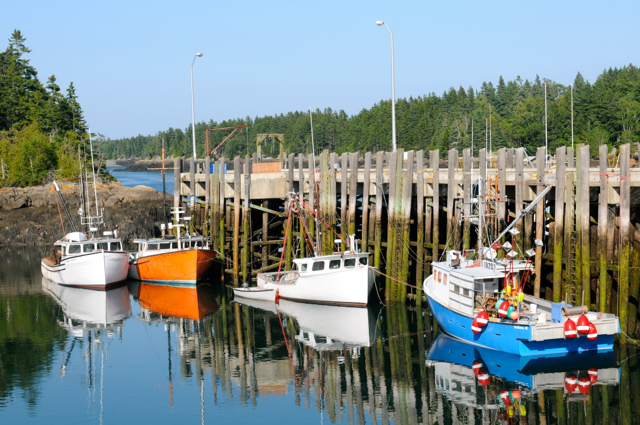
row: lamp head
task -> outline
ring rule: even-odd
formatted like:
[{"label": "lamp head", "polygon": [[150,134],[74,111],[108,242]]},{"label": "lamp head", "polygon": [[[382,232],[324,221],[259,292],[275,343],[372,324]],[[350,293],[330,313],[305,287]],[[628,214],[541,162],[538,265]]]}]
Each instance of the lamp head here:
[{"label": "lamp head", "polygon": [[203,56],[203,53],[198,52],[197,54],[196,52],[196,56],[201,57]]},{"label": "lamp head", "polygon": [[381,26],[385,24],[385,22],[383,21],[376,21],[376,25]]}]

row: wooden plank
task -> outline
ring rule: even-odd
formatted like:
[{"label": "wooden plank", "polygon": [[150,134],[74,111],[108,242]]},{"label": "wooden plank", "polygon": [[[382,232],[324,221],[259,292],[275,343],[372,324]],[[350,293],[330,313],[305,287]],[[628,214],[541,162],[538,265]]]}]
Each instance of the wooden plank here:
[{"label": "wooden plank", "polygon": [[416,151],[416,173],[417,177],[416,192],[416,237],[417,241],[416,254],[416,284],[417,288],[416,295],[416,306],[419,310],[422,304],[422,293],[421,289],[424,278],[424,244],[425,234],[424,223],[425,219],[424,212],[424,165],[423,150]]},{"label": "wooden plank", "polygon": [[574,172],[567,172],[565,175],[565,208],[564,235],[565,247],[563,255],[566,268],[566,272],[563,281],[562,299],[571,303],[574,301],[568,297],[572,291],[575,284],[575,268],[574,253],[576,240],[574,236],[575,216],[576,207],[575,202],[575,188],[576,180]]},{"label": "wooden plank", "polygon": [[554,241],[553,254],[554,254],[553,273],[553,302],[559,302],[563,299],[562,292],[562,266],[564,217],[564,213],[566,157],[566,147],[561,147],[556,150],[556,171],[555,194],[554,229],[554,233],[553,237]]},{"label": "wooden plank", "polygon": [[245,156],[244,167],[244,176],[243,193],[244,197],[243,204],[243,209],[242,226],[243,230],[242,235],[242,253],[241,257],[242,263],[241,265],[242,271],[243,282],[247,282],[249,278],[249,267],[251,260],[250,252],[251,248],[249,244],[250,240],[250,234],[251,230],[250,225],[250,220],[251,214],[249,209],[251,190],[251,158],[248,154]]},{"label": "wooden plank", "polygon": [[294,190],[294,183],[295,161],[295,154],[291,153],[288,157],[288,163],[287,161],[288,171],[288,192],[293,192]]},{"label": "wooden plank", "polygon": [[362,251],[367,251],[368,247],[369,235],[371,234],[368,229],[369,223],[369,202],[370,184],[371,162],[371,152],[366,152],[364,159],[364,175],[362,197],[362,247]]},{"label": "wooden plank", "polygon": [[[546,165],[546,147],[539,147],[537,150],[537,159],[536,163],[537,167],[537,194],[540,194],[544,189],[543,181]],[[542,253],[543,251],[541,246],[536,247],[536,254],[534,260],[535,279],[534,282],[534,296],[540,298],[542,277]],[[544,219],[545,201],[544,198],[538,202],[535,208],[536,212],[535,221],[536,227],[535,234],[535,238],[541,241],[543,237],[545,219]]]},{"label": "wooden plank", "polygon": [[608,194],[607,159],[608,149],[607,145],[600,145],[599,151],[600,188],[598,210],[598,248],[599,268],[598,302],[599,310],[604,312],[607,311],[607,295],[608,285],[607,278],[608,274],[607,251],[607,236],[608,204]]},{"label": "wooden plank", "polygon": [[440,233],[440,220],[439,222],[440,214],[440,199],[439,176],[439,150],[430,151],[430,160],[429,165],[433,175],[432,185],[433,189],[433,196],[432,200],[433,204],[433,221],[432,242],[433,246],[432,251],[432,261],[438,261],[439,253],[439,247],[440,241],[439,237]]},{"label": "wooden plank", "polygon": [[[303,233],[300,239],[300,257],[303,258],[307,256],[307,247],[308,239],[306,236],[306,220],[305,220],[309,213],[302,212],[305,210],[301,210],[299,214],[300,228],[301,232]],[[298,156],[298,192],[300,199],[304,200],[305,183],[304,176],[304,154],[300,153]]]},{"label": "wooden plank", "polygon": [[[396,229],[395,231],[396,221],[395,215],[396,207],[396,202],[397,176],[398,172],[397,167],[398,159],[398,155],[402,155],[402,150],[390,153],[388,162],[389,172],[389,185],[387,207],[388,214],[387,229],[387,234],[386,267],[385,271],[387,275],[393,275],[395,263],[395,253]],[[396,286],[395,282],[387,276],[385,286],[385,297],[388,302],[394,299]]]},{"label": "wooden plank", "polygon": [[[309,193],[309,205],[316,215],[319,211],[318,209],[317,198],[317,194],[316,189],[320,186],[316,184],[316,175],[315,154],[313,152],[309,156],[309,171],[308,175]],[[308,222],[309,232],[311,236],[316,244],[320,244],[321,241],[319,241],[316,234],[315,223],[315,215],[310,213]],[[316,246],[313,247],[316,249]]]},{"label": "wooden plank", "polygon": [[381,270],[381,255],[382,223],[381,219],[383,199],[383,176],[384,156],[384,152],[380,151],[376,155],[376,179],[375,222],[375,235],[374,239],[375,243],[374,250],[374,266],[380,270]]},{"label": "wooden plank", "polygon": [[358,152],[351,153],[350,162],[349,202],[348,215],[348,234],[356,235],[356,219],[357,197],[358,175],[358,162],[359,156]]},{"label": "wooden plank", "polygon": [[497,187],[497,205],[496,230],[499,234],[505,229],[506,215],[506,203],[507,199],[506,194],[506,148],[500,148],[497,153],[497,174],[498,178]]},{"label": "wooden plank", "polygon": [[[262,246],[262,250],[261,254],[262,254],[261,264],[262,270],[268,266],[268,247],[265,243],[268,241],[269,229],[269,218],[267,212],[263,212],[262,217],[262,227],[261,242],[263,242]],[[267,199],[265,199],[263,205],[264,207],[268,207],[270,201]]]},{"label": "wooden plank", "polygon": [[619,316],[621,331],[620,338],[622,342],[626,342],[629,331],[628,326],[629,282],[630,252],[630,198],[631,194],[630,187],[630,144],[625,144],[620,147],[620,154],[619,158],[620,166],[620,235],[619,286]]},{"label": "wooden plank", "polygon": [[233,273],[234,285],[238,288],[240,281],[240,271],[239,267],[241,263],[239,248],[240,234],[240,209],[236,206],[240,206],[241,194],[241,181],[242,169],[241,160],[239,156],[234,157],[234,204],[236,207],[234,207],[233,224],[233,238],[232,242],[233,266]]}]

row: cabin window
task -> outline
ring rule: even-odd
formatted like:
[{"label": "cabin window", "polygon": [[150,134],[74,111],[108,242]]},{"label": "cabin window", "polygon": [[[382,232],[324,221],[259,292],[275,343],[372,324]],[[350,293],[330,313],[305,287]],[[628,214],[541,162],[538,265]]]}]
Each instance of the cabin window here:
[{"label": "cabin window", "polygon": [[183,249],[190,248],[191,245],[190,242],[186,241],[182,243],[182,247]]},{"label": "cabin window", "polygon": [[95,249],[93,244],[84,244],[83,247],[83,252],[93,252]]},{"label": "cabin window", "polygon": [[436,270],[435,273],[436,280],[437,282],[441,282],[441,274],[440,272]]},{"label": "cabin window", "polygon": [[324,270],[324,262],[322,261],[317,261],[319,262],[314,262],[312,267],[312,271],[317,271]]},{"label": "cabin window", "polygon": [[177,242],[172,242],[171,244],[171,248],[173,249],[177,249]]},{"label": "cabin window", "polygon": [[463,288],[462,294],[467,297],[468,297],[470,293],[469,289]]},{"label": "cabin window", "polygon": [[71,254],[76,254],[81,252],[81,246],[79,245],[70,245],[68,248],[68,253]]},{"label": "cabin window", "polygon": [[447,283],[447,279],[448,275],[444,274],[442,277],[442,281],[445,286]]},{"label": "cabin window", "polygon": [[346,268],[350,268],[355,267],[356,263],[356,259],[354,258],[344,259],[344,267]]},{"label": "cabin window", "polygon": [[204,246],[203,245],[203,241],[200,240],[195,242],[195,246],[200,247]]},{"label": "cabin window", "polygon": [[121,248],[121,243],[119,242],[112,242],[111,245],[111,250],[114,251],[119,251],[123,248]]},{"label": "cabin window", "polygon": [[339,259],[337,260],[331,260],[329,264],[329,268],[332,269],[339,269],[341,261]]},{"label": "cabin window", "polygon": [[105,242],[102,242],[97,244],[97,249],[102,250],[108,250],[109,248],[109,244]]},{"label": "cabin window", "polygon": [[148,250],[157,250],[158,248],[158,244],[156,243],[152,244],[148,244],[147,247]]},{"label": "cabin window", "polygon": [[306,272],[307,270],[307,263],[302,263],[300,264],[299,265],[299,270],[302,272]]},{"label": "cabin window", "polygon": [[359,261],[361,265],[365,265],[365,267],[368,263],[368,257],[359,257]]},{"label": "cabin window", "polygon": [[160,245],[160,249],[170,249],[171,244],[169,243],[161,243]]}]

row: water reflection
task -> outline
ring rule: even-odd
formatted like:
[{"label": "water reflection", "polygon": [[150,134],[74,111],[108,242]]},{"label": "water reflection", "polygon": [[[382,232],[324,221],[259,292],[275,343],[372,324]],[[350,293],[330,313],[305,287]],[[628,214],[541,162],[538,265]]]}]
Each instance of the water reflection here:
[{"label": "water reflection", "polygon": [[591,352],[577,353],[549,358],[541,357],[521,357],[468,344],[440,333],[430,347],[427,358],[427,366],[433,367],[435,378],[435,391],[451,403],[453,410],[468,409],[469,415],[473,415],[475,410],[481,412],[483,422],[493,423],[498,419],[507,419],[512,423],[517,420],[526,422],[528,418],[528,405],[539,402],[537,395],[543,391],[558,391],[561,396],[561,403],[579,402],[585,405],[596,391],[595,386],[617,386],[620,382],[620,370],[611,351],[604,353]]},{"label": "water reflection", "polygon": [[196,287],[191,286],[159,284],[142,282],[130,282],[129,287],[131,292],[138,301],[142,308],[141,319],[148,322],[152,320],[153,313],[158,314],[161,321],[163,316],[196,320],[200,320],[216,311],[218,307],[213,289],[209,284],[202,284]]}]

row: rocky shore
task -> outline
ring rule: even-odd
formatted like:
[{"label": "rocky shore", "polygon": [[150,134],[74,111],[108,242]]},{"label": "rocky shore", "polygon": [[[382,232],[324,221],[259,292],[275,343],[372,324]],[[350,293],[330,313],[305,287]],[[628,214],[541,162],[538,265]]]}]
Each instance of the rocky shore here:
[{"label": "rocky shore", "polygon": [[[48,185],[25,188],[0,188],[0,246],[23,245],[49,245],[64,236],[62,224],[65,232],[71,231],[71,226],[58,196],[52,184]],[[104,221],[106,230],[118,229],[119,235],[125,242],[130,242],[135,238],[150,237],[159,234],[159,228],[163,218],[162,193],[145,186],[125,187],[116,182],[98,185],[97,192],[99,208],[104,208]],[[79,185],[65,182],[60,185],[62,193],[70,213],[78,228],[80,228],[80,217],[77,212],[81,205],[81,196]],[[94,195],[91,189],[91,215],[95,215]]]}]

